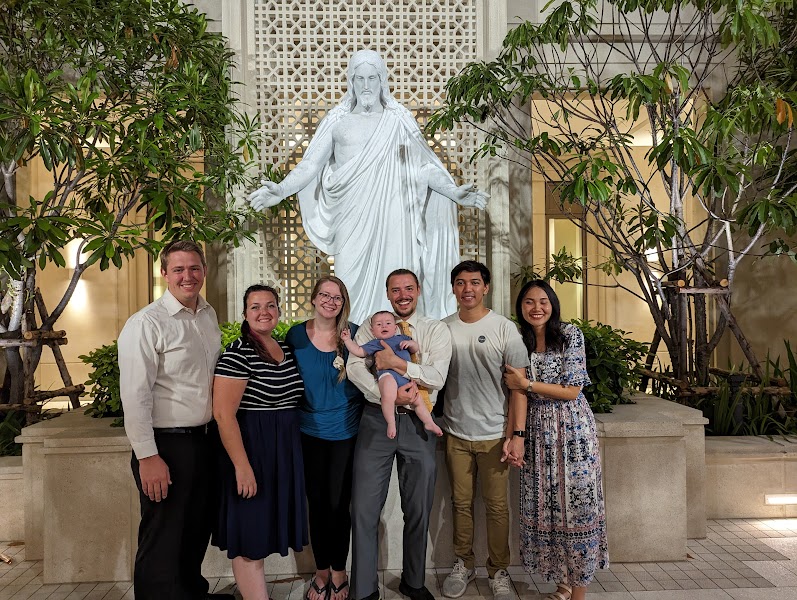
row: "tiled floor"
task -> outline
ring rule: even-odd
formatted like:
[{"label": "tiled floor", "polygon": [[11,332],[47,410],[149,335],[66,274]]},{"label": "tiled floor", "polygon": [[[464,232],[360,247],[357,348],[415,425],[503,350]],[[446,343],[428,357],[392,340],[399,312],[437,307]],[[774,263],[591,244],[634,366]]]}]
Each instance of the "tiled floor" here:
[{"label": "tiled floor", "polygon": [[[688,554],[683,561],[666,563],[634,563],[612,564],[610,570],[599,572],[589,590],[589,600],[732,600],[797,600],[797,519],[749,520],[710,521],[707,539],[688,541]],[[42,585],[42,562],[24,560],[24,546],[0,543],[0,551],[13,559],[11,566],[0,562],[0,600],[134,600],[130,582]],[[269,593],[276,600],[303,600],[307,575],[269,577]],[[510,571],[519,600],[540,600],[555,587],[525,574],[520,567],[511,567]],[[462,600],[492,600],[483,568]],[[385,600],[396,600],[403,598],[397,591],[400,573],[393,571],[383,571],[382,580]],[[441,598],[440,587],[448,569],[428,571],[426,585],[436,597]],[[211,580],[213,591],[233,592],[236,588],[231,577]]]}]

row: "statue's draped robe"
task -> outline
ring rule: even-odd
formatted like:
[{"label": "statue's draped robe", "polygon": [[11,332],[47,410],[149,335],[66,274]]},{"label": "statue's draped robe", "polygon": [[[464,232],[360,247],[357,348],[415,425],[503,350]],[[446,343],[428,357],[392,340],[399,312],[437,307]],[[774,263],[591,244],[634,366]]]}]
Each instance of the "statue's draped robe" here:
[{"label": "statue's draped robe", "polygon": [[[451,200],[428,188],[429,173],[441,169],[451,179],[442,164],[423,138],[417,124],[406,109],[386,108],[372,137],[356,156],[341,166],[335,165],[333,159],[310,184],[298,192],[303,226],[311,241],[322,251],[334,256],[334,272],[347,286],[352,303],[350,321],[362,323],[377,310],[391,310],[385,291],[386,276],[397,268],[410,269],[418,275],[422,286],[422,295],[418,310],[430,318],[441,318],[456,311],[456,304],[450,287],[450,271],[459,261],[459,243],[456,206]],[[314,141],[331,134],[331,130],[345,115],[333,111],[322,121],[307,151],[305,158],[313,151]]]}]

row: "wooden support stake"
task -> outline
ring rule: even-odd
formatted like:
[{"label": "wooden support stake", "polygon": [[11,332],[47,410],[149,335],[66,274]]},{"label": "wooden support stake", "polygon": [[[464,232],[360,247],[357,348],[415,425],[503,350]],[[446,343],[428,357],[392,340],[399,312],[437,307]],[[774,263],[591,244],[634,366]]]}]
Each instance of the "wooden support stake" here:
[{"label": "wooden support stake", "polygon": [[36,391],[32,394],[31,401],[39,401],[53,398],[61,396],[69,396],[73,394],[78,394],[83,392],[85,388],[83,384],[79,384],[54,390]]},{"label": "wooden support stake", "polygon": [[682,390],[688,389],[688,384],[682,381],[642,367],[636,367],[636,371],[643,375],[672,385]]},{"label": "wooden support stake", "polygon": [[25,331],[23,334],[23,338],[27,340],[42,339],[42,340],[57,339],[62,338],[66,336],[66,332],[62,330],[55,331],[37,330],[33,330],[29,331]]},{"label": "wooden support stake", "polygon": [[37,404],[0,404],[0,412],[13,410],[22,411],[30,413],[36,413],[40,412],[42,407]]},{"label": "wooden support stake", "polygon": [[673,281],[662,281],[661,284],[662,287],[674,287],[683,288],[686,284],[685,280],[679,279],[681,280]]},{"label": "wooden support stake", "polygon": [[[0,339],[0,348],[9,347],[36,347],[41,343],[37,340],[7,339]],[[40,342],[51,347],[65,345],[68,343],[67,338],[56,338],[58,339],[44,340]]]},{"label": "wooden support stake", "polygon": [[721,294],[726,295],[730,293],[729,288],[721,288],[717,287],[701,288],[689,287],[691,288],[679,288],[678,292],[681,294]]},{"label": "wooden support stake", "polygon": [[[792,392],[790,388],[786,387],[768,386],[764,387],[758,386],[752,387],[743,387],[739,388],[739,392],[746,392],[752,394],[762,393],[777,396],[790,396]],[[682,397],[697,396],[707,396],[718,392],[720,387],[695,387],[689,389],[681,390],[677,393]]]},{"label": "wooden support stake", "polygon": [[[65,361],[59,347],[48,342],[49,344],[64,385],[68,388],[74,386]],[[37,288],[35,294],[35,301],[42,320],[46,320],[49,316],[49,314],[43,300],[40,290]],[[80,392],[73,392],[69,394],[70,401],[72,408],[79,408],[80,404],[80,396],[85,386],[80,385]],[[61,339],[66,340],[63,336]]]},{"label": "wooden support stake", "polygon": [[[733,374],[738,374],[738,372],[733,372],[726,369],[715,367],[710,367],[709,370],[710,373],[724,377],[727,377]],[[768,379],[770,384],[779,387],[788,387],[788,383],[785,378],[772,376]],[[747,380],[760,383],[760,379],[754,373],[745,373]]]},{"label": "wooden support stake", "polygon": [[15,347],[34,347],[38,345],[38,341],[33,340],[11,339],[0,339],[0,348]]}]

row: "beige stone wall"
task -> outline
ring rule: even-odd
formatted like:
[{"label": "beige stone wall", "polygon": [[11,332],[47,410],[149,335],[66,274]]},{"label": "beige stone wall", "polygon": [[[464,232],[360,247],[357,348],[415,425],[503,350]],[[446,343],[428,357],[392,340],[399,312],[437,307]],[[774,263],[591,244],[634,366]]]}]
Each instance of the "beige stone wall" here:
[{"label": "beige stone wall", "polygon": [[[768,350],[773,359],[780,355],[782,366],[787,362],[784,340],[791,340],[792,351],[797,353],[797,271],[797,264],[786,257],[770,258],[761,259],[749,258],[742,262],[733,287],[733,300],[732,309],[755,352],[759,361],[765,361]],[[717,366],[724,368],[729,364],[738,365],[747,362],[735,338],[727,333],[717,352]],[[790,242],[797,245],[797,237]]]}]

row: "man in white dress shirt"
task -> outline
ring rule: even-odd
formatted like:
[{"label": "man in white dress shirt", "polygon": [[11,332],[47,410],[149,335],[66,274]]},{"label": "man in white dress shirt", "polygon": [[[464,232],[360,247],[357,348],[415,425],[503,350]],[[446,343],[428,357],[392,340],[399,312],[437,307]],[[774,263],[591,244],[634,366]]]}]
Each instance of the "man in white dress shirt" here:
[{"label": "man in white dress shirt", "polygon": [[212,525],[210,477],[214,460],[207,435],[207,424],[212,418],[211,393],[214,368],[220,352],[220,332],[215,311],[199,294],[206,276],[206,261],[201,247],[192,241],[177,241],[166,245],[161,254],[161,273],[169,287],[163,296],[129,318],[118,339],[121,395],[125,416],[125,429],[133,449],[131,467],[140,494],[141,514],[134,574],[135,600],[199,600],[207,598],[232,599],[232,595],[208,594],[209,585],[200,572]]},{"label": "man in white dress shirt", "polygon": [[[364,394],[367,400],[360,423],[353,464],[352,507],[352,598],[359,600],[378,600],[378,536],[380,516],[388,493],[393,461],[397,459],[399,489],[404,517],[403,540],[403,565],[399,592],[413,600],[435,600],[425,585],[426,561],[429,518],[433,500],[436,475],[435,449],[438,437],[425,429],[423,423],[407,405],[414,399],[419,384],[427,388],[433,405],[446,379],[451,355],[451,339],[448,329],[442,322],[424,317],[416,311],[422,291],[416,275],[407,269],[399,269],[389,274],[386,283],[388,299],[395,313],[409,328],[409,334],[420,346],[418,364],[401,359],[387,346],[374,356],[377,369],[392,369],[410,379],[410,383],[400,388],[396,404],[397,435],[393,440],[385,435],[386,423],[380,408],[380,393],[375,378],[367,368],[363,359],[350,355],[347,364],[347,376]],[[361,327],[354,339],[360,346],[373,338],[369,327]]]}]

